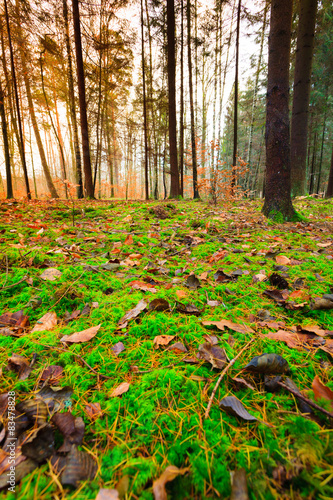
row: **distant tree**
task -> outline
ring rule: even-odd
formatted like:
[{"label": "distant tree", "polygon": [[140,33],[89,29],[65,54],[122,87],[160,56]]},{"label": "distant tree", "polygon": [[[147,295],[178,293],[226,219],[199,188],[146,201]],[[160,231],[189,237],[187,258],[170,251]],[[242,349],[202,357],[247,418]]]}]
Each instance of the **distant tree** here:
[{"label": "distant tree", "polygon": [[291,28],[293,0],[274,0],[271,5],[271,15],[269,41],[268,72],[266,115],[266,175],[265,198],[263,212],[267,217],[279,220],[291,220],[296,214],[291,201],[290,154],[290,147],[289,100],[289,68],[290,60]]},{"label": "distant tree", "polygon": [[2,125],[3,144],[5,157],[6,176],[7,192],[7,199],[13,198],[13,191],[11,169],[10,158],[8,136],[6,115],[4,101],[4,93],[0,82],[0,114]]},{"label": "distant tree", "polygon": [[294,82],[292,114],[291,129],[291,170],[292,194],[296,196],[305,194],[306,190],[306,168],[309,103],[311,84],[311,74],[316,16],[318,0],[302,0],[300,3],[300,11],[298,27],[295,69]]},{"label": "distant tree", "polygon": [[331,162],[329,176],[327,189],[326,194],[326,198],[332,198],[333,196],[333,148],[332,146]]}]

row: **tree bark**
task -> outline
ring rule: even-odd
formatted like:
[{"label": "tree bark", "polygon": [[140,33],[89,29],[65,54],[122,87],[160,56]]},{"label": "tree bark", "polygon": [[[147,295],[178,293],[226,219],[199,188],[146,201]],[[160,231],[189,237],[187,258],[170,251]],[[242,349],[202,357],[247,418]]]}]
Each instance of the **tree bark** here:
[{"label": "tree bark", "polygon": [[289,98],[289,75],[291,32],[292,10],[293,4],[292,0],[273,0],[271,7],[271,16],[269,40],[268,75],[266,115],[266,168],[265,201],[263,209],[264,216],[280,221],[293,219],[296,214],[292,205],[291,198],[290,157],[290,129],[288,104]]},{"label": "tree bark", "polygon": [[332,144],[332,149],[331,162],[329,176],[327,189],[326,194],[326,198],[330,198],[333,197],[333,146]]},{"label": "tree bark", "polygon": [[235,192],[235,188],[237,179],[237,170],[236,166],[237,160],[238,133],[238,83],[239,61],[239,45],[240,23],[241,0],[239,0],[238,5],[237,15],[236,38],[236,50],[235,73],[234,98],[234,115],[233,138],[233,154],[232,167],[231,190],[231,196],[234,196]]},{"label": "tree bark", "polygon": [[8,137],[7,125],[5,109],[4,102],[4,93],[0,82],[0,114],[2,123],[2,127],[3,143],[5,159],[6,175],[7,199],[14,198],[13,193],[12,180],[10,160]]},{"label": "tree bark", "polygon": [[72,0],[73,12],[74,34],[76,54],[77,74],[79,96],[80,114],[80,119],[82,140],[83,162],[83,166],[85,177],[84,183],[85,191],[86,198],[94,198],[94,188],[93,184],[91,162],[89,144],[89,138],[86,103],[85,83],[81,39],[80,18],[78,0]]},{"label": "tree bark", "polygon": [[193,93],[192,70],[191,38],[191,5],[190,0],[187,0],[187,33],[188,55],[188,62],[189,84],[190,108],[191,130],[191,143],[192,159],[193,181],[193,198],[198,200],[199,196],[197,177],[197,159],[196,148],[195,125]]},{"label": "tree bark", "polygon": [[[184,52],[184,7],[183,0],[181,0],[181,31],[180,64],[180,149],[179,160],[180,182],[180,193],[183,198],[184,196],[184,115]],[[163,169],[165,166],[165,158],[164,156],[163,165]],[[166,189],[165,184],[163,189]],[[165,157],[165,150],[164,155]]]},{"label": "tree bark", "polygon": [[175,51],[175,23],[174,0],[167,0],[167,33],[168,73],[168,86],[169,108],[169,137],[170,159],[170,171],[171,177],[170,198],[177,198],[180,194],[179,175],[177,161],[177,138],[176,115],[176,89],[175,82],[176,74]]},{"label": "tree bark", "polygon": [[143,107],[144,129],[144,155],[145,153],[144,162],[144,169],[145,191],[145,199],[148,200],[149,198],[149,183],[148,160],[148,142],[147,119],[147,113],[146,90],[145,63],[144,37],[144,29],[143,6],[143,0],[141,0],[141,47],[142,69],[143,91]]},{"label": "tree bark", "polygon": [[318,0],[302,0],[300,3],[300,12],[298,28],[294,82],[294,88],[292,114],[291,129],[291,174],[292,196],[304,195],[306,192],[306,167],[307,145],[308,119],[309,101],[311,85],[311,73],[315,25]]},{"label": "tree bark", "polygon": [[31,195],[28,177],[24,146],[24,142],[23,135],[20,108],[18,92],[16,74],[14,60],[13,50],[11,38],[11,33],[8,13],[7,0],[4,0],[5,12],[6,21],[10,53],[11,66],[12,76],[14,87],[16,105],[17,117],[19,129],[19,136],[20,140],[19,143],[19,147],[21,154],[22,164],[24,175],[26,190],[28,199],[31,200]]},{"label": "tree bark", "polygon": [[78,133],[78,127],[77,122],[75,100],[73,76],[72,57],[70,43],[69,30],[68,13],[67,0],[63,0],[63,12],[65,27],[65,41],[67,56],[68,89],[70,114],[72,123],[75,157],[75,166],[77,189],[77,198],[83,198],[83,191],[82,168],[81,157]]}]

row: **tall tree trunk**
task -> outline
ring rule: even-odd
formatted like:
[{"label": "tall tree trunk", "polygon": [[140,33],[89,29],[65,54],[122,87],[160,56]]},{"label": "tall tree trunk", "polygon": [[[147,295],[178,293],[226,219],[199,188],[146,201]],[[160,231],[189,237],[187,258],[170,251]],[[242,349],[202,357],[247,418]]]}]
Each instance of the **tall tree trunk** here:
[{"label": "tall tree trunk", "polygon": [[26,161],[25,154],[23,133],[18,92],[16,74],[14,60],[13,50],[11,38],[11,33],[8,13],[7,0],[4,0],[5,12],[6,21],[10,54],[11,65],[12,77],[14,87],[16,106],[17,117],[19,128],[19,135],[20,139],[19,144],[19,148],[21,153],[22,165],[24,174],[25,184],[28,199],[31,199],[31,195],[28,177]]},{"label": "tall tree trunk", "polygon": [[326,125],[327,113],[327,100],[326,102],[325,113],[324,115],[322,132],[321,143],[320,156],[318,170],[317,182],[316,193],[319,194],[321,180],[322,168],[322,164],[324,148],[325,138]]},{"label": "tall tree trunk", "polygon": [[240,23],[241,0],[239,0],[238,5],[237,15],[236,38],[236,50],[235,73],[234,98],[234,115],[233,138],[233,154],[232,167],[231,190],[231,194],[233,197],[235,193],[235,189],[237,178],[237,170],[236,166],[237,160],[238,133],[238,83],[239,61],[239,45]]},{"label": "tall tree trunk", "polygon": [[168,86],[169,108],[169,137],[170,159],[170,171],[171,177],[170,198],[177,198],[180,194],[180,190],[179,175],[177,161],[177,137],[176,114],[176,87],[175,83],[176,75],[175,48],[175,21],[174,0],[167,0],[167,32],[168,72]]},{"label": "tall tree trunk", "polygon": [[192,65],[191,42],[191,5],[190,0],[187,0],[187,33],[188,55],[188,62],[189,84],[190,106],[191,132],[191,144],[192,158],[193,180],[193,198],[198,200],[199,196],[197,177],[197,163],[196,144],[195,129],[194,110],[193,95],[192,72]]},{"label": "tall tree trunk", "polygon": [[86,102],[85,83],[83,62],[81,36],[80,20],[78,0],[72,0],[73,12],[74,34],[76,54],[77,72],[78,90],[79,94],[80,118],[82,141],[83,161],[83,167],[85,176],[84,185],[86,193],[85,193],[88,198],[94,198],[94,189],[92,175],[91,162],[89,144],[89,136],[87,116]]},{"label": "tall tree trunk", "polygon": [[274,0],[271,5],[271,15],[269,41],[268,73],[266,119],[266,172],[264,214],[268,217],[279,220],[290,220],[296,215],[291,201],[290,156],[290,144],[289,101],[289,74],[292,14],[293,0]]},{"label": "tall tree trunk", "polygon": [[257,101],[259,86],[259,79],[261,71],[264,44],[265,36],[267,21],[267,17],[268,9],[269,5],[268,0],[266,0],[264,11],[264,16],[260,42],[260,48],[256,72],[254,87],[252,104],[251,119],[249,136],[248,151],[247,159],[248,167],[248,175],[247,180],[246,187],[248,187],[251,174],[252,174],[252,155],[253,137],[254,127],[257,105]]},{"label": "tall tree trunk", "polygon": [[[181,29],[180,68],[180,149],[179,160],[180,182],[180,193],[183,198],[184,194],[184,7],[183,0],[181,0]],[[165,157],[164,158],[163,165],[165,165]],[[163,155],[165,156],[165,150]],[[165,184],[164,187],[166,189]]]},{"label": "tall tree trunk", "polygon": [[65,28],[65,41],[67,56],[67,71],[69,102],[70,113],[73,131],[74,146],[75,154],[75,163],[77,190],[77,196],[79,199],[84,197],[83,190],[82,167],[78,133],[78,129],[76,112],[74,88],[73,75],[72,58],[70,42],[69,31],[68,13],[67,0],[63,0],[63,13]]},{"label": "tall tree trunk", "polygon": [[144,37],[144,29],[143,6],[143,0],[141,0],[141,47],[142,69],[143,91],[143,106],[144,128],[144,150],[145,158],[144,160],[145,198],[147,201],[149,198],[149,182],[148,159],[148,141],[147,118],[147,113],[146,90],[145,62]]},{"label": "tall tree trunk", "polygon": [[330,198],[333,197],[333,144],[332,147],[331,162],[330,169],[328,183],[326,194],[326,198]]},{"label": "tall tree trunk", "polygon": [[295,70],[291,130],[291,172],[292,194],[295,196],[304,195],[306,191],[306,166],[307,144],[308,122],[308,115],[311,79],[311,74],[314,36],[317,6],[318,0],[302,0],[300,3],[300,12],[298,29]]},{"label": "tall tree trunk", "polygon": [[9,148],[8,137],[7,125],[5,109],[4,102],[4,93],[0,83],[0,113],[2,125],[3,144],[4,150],[5,159],[6,177],[7,199],[13,198],[13,191],[12,180]]},{"label": "tall tree trunk", "polygon": [[317,129],[314,134],[313,143],[312,158],[310,176],[309,190],[309,194],[313,194],[314,190],[315,169],[316,165],[317,142]]}]

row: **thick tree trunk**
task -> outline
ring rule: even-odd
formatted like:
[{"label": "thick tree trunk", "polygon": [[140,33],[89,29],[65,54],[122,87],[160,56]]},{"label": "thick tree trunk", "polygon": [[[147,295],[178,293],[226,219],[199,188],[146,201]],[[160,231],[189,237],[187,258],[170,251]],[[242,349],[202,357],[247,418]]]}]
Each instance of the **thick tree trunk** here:
[{"label": "thick tree trunk", "polygon": [[298,29],[295,70],[291,130],[291,174],[292,196],[304,195],[306,191],[306,167],[307,145],[308,119],[308,114],[310,91],[313,48],[315,25],[318,0],[302,0],[300,3],[300,13]]},{"label": "thick tree trunk", "polygon": [[188,62],[189,84],[190,106],[191,132],[191,143],[192,159],[193,181],[193,198],[198,200],[199,196],[197,178],[197,165],[196,142],[195,132],[194,111],[193,94],[192,71],[192,65],[191,42],[191,7],[190,0],[187,0],[187,33],[188,55]]},{"label": "thick tree trunk", "polygon": [[274,0],[271,5],[271,16],[269,42],[268,75],[266,117],[266,170],[265,201],[263,211],[265,216],[278,220],[291,220],[295,215],[291,200],[290,163],[290,132],[288,102],[289,98],[289,72],[291,33],[292,10],[293,4],[292,0]]},{"label": "thick tree trunk", "polygon": [[177,138],[176,115],[176,91],[175,80],[176,74],[175,51],[175,23],[174,0],[167,0],[167,33],[168,73],[168,85],[169,107],[169,137],[170,159],[171,186],[170,189],[170,198],[177,198],[180,194],[180,190],[179,175],[177,161]]},{"label": "thick tree trunk", "polygon": [[83,161],[83,165],[85,177],[84,184],[86,197],[90,198],[94,198],[94,189],[92,175],[91,162],[89,144],[89,137],[87,116],[86,101],[85,85],[81,37],[80,20],[78,0],[72,0],[73,12],[74,34],[76,54],[77,74],[79,96],[80,112],[80,118],[82,141]]},{"label": "thick tree trunk", "polygon": [[4,150],[5,159],[6,175],[7,199],[14,198],[13,193],[12,180],[10,160],[9,146],[8,139],[7,125],[5,109],[4,102],[4,93],[0,84],[0,113],[2,125],[3,144]]}]

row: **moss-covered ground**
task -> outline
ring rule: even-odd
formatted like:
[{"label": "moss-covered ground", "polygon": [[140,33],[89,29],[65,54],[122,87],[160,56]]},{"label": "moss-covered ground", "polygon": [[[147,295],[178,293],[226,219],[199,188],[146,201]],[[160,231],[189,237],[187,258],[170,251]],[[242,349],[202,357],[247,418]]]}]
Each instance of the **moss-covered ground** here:
[{"label": "moss-covered ground", "polygon": [[[305,217],[304,221],[279,225],[263,218],[259,201],[248,201],[214,207],[201,202],[76,202],[75,211],[65,202],[1,202],[0,210],[0,314],[23,310],[33,326],[46,312],[55,311],[59,320],[53,330],[33,332],[28,327],[18,336],[0,335],[1,393],[15,390],[17,402],[30,398],[41,387],[40,376],[49,365],[60,365],[64,370],[58,386],[71,386],[74,391],[70,408],[73,414],[83,418],[86,426],[81,449],[90,453],[98,463],[96,479],[83,481],[76,490],[64,489],[47,462],[20,481],[15,494],[7,493],[7,499],[94,499],[100,488],[114,488],[125,475],[129,477],[129,485],[123,499],[153,499],[152,483],[169,464],[189,470],[168,484],[167,491],[172,499],[230,498],[231,490],[230,472],[238,468],[246,468],[250,499],[333,499],[333,455],[332,422],[318,411],[316,420],[300,413],[294,396],[288,392],[267,393],[259,376],[240,371],[254,356],[264,353],[278,353],[289,362],[292,379],[308,398],[313,399],[312,382],[316,375],[333,390],[332,356],[320,349],[291,349],[283,342],[264,338],[272,329],[260,326],[255,320],[262,309],[286,324],[284,330],[297,325],[316,325],[329,331],[333,330],[332,310],[312,310],[313,299],[333,292],[333,202],[305,198],[295,203],[295,209]],[[289,310],[264,295],[264,291],[273,288],[267,280],[255,282],[252,277],[262,271],[268,276],[273,273],[278,254],[293,259],[287,270],[287,280],[291,285],[298,277],[303,279],[302,292],[294,295],[294,302],[302,307]],[[221,372],[195,355],[207,336],[216,334],[230,361],[254,335],[255,340],[230,369],[218,387],[208,419],[204,415],[212,390]],[[172,310],[162,312],[145,310],[122,330],[117,327],[118,321],[143,298],[147,302],[157,298],[165,298]],[[250,413],[261,421],[248,423],[221,410],[217,402],[227,395],[235,395]],[[37,359],[27,380],[20,380],[17,373],[6,370],[7,360],[14,353],[31,360],[36,352]],[[252,327],[255,333],[240,333],[226,328],[224,332],[201,324],[205,320],[222,320]],[[60,341],[61,337],[99,325],[97,336],[86,342],[66,345]],[[189,349],[187,353],[154,347],[154,337],[164,334],[174,336],[173,342],[181,342]],[[213,276],[219,269],[230,275],[235,270],[246,271],[234,281],[217,282]],[[199,316],[182,314],[176,310],[176,302],[194,305],[203,312]],[[88,314],[66,323],[66,315],[86,305],[93,305]],[[39,277],[47,267],[57,268],[62,274],[53,282]],[[192,290],[184,286],[191,272],[200,279],[200,288]],[[132,281],[155,284],[156,293],[133,288]],[[120,397],[111,397],[113,390],[124,382],[130,383],[129,390]],[[86,406],[99,403],[102,412],[93,419]],[[126,347],[118,356],[111,349],[119,341]],[[104,269],[102,265],[119,258],[120,265]],[[330,411],[331,402],[320,398],[317,403]],[[228,253],[217,262],[212,256],[223,249]],[[161,218],[161,211],[152,212],[158,206],[163,206],[167,218]],[[233,381],[234,377],[245,379],[252,387]],[[207,300],[220,302],[218,306],[207,305]],[[92,372],[75,353],[96,371]],[[186,356],[194,362],[181,361]]]}]

